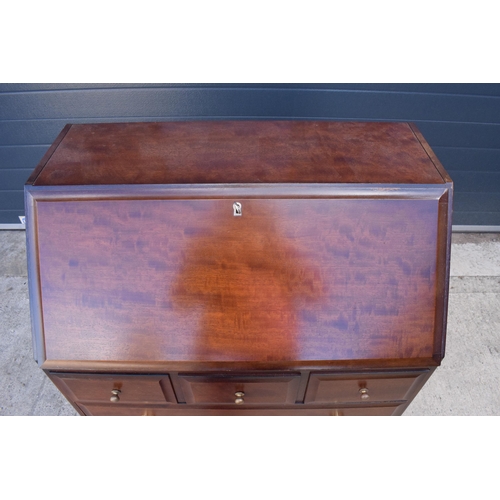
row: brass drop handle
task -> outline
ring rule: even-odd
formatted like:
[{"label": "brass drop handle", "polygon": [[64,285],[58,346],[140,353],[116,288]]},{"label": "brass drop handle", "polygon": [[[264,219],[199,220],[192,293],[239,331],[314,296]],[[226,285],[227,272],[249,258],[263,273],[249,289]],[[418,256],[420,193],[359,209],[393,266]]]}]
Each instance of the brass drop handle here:
[{"label": "brass drop handle", "polygon": [[369,392],[367,388],[361,388],[359,391],[362,400],[366,400],[370,397],[368,393]]},{"label": "brass drop handle", "polygon": [[236,392],[235,391],[236,400],[235,398],[235,403],[238,404],[243,404],[244,402],[243,395],[244,397],[245,393],[240,391]]},{"label": "brass drop handle", "polygon": [[110,401],[113,402],[117,402],[120,400],[119,395],[121,392],[121,391],[117,389],[114,389],[111,391],[112,395],[110,398]]}]

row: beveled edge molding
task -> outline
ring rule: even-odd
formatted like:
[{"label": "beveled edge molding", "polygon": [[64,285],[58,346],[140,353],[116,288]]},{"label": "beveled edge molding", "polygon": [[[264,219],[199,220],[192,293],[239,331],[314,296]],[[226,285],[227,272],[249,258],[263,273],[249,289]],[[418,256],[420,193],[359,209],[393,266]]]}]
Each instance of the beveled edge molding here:
[{"label": "beveled edge molding", "polygon": [[127,362],[119,361],[71,360],[47,360],[41,365],[42,369],[48,372],[112,373],[135,374],[145,373],[154,374],[177,372],[247,372],[264,370],[269,371],[322,371],[326,370],[333,371],[354,371],[358,372],[380,370],[408,371],[412,369],[426,369],[439,366],[439,362],[431,358],[380,358],[382,359],[340,360],[320,360],[269,362],[257,362],[253,361],[243,362],[165,361],[131,361]]},{"label": "beveled edge molding", "polygon": [[48,148],[46,152],[35,168],[26,182],[26,185],[30,185],[34,184],[45,166],[48,162],[72,126],[72,124],[66,124],[56,138],[52,145]]},{"label": "beveled edge molding", "polygon": [[131,186],[126,184],[122,185],[76,186],[25,186],[36,201],[61,201],[106,200],[122,199],[131,200],[156,199],[208,199],[242,197],[249,199],[255,199],[268,197],[273,198],[341,198],[339,199],[366,197],[378,199],[433,199],[438,200],[449,189],[449,184],[422,184],[418,185],[406,184],[304,184],[300,183],[276,184],[176,184],[166,185],[152,184]]},{"label": "beveled edge molding", "polygon": [[415,123],[408,123],[411,130],[431,161],[442,178],[444,182],[451,183],[452,179],[451,178],[445,169],[426,140],[418,128]]},{"label": "beveled edge molding", "polygon": [[33,350],[33,356],[36,362],[40,365],[45,361],[45,340],[43,328],[42,303],[40,275],[39,271],[38,252],[37,218],[36,203],[29,189],[25,186],[24,194],[25,198],[26,222],[26,243],[27,265],[28,284]]},{"label": "beveled edge molding", "polygon": [[436,302],[434,337],[434,351],[433,358],[440,363],[445,356],[446,336],[449,294],[450,268],[451,245],[452,231],[453,197],[453,183],[451,182],[446,184],[446,189],[439,200],[438,212],[437,245],[436,274],[437,278],[436,285]]}]

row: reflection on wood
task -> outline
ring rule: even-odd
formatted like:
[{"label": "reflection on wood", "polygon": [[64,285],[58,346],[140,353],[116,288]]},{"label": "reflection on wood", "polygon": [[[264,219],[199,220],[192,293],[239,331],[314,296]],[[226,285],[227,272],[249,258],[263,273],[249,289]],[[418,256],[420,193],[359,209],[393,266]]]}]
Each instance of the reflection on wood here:
[{"label": "reflection on wood", "polygon": [[214,206],[209,215],[212,226],[199,237],[193,237],[171,294],[175,304],[183,309],[183,314],[189,314],[189,310],[197,307],[202,310],[196,349],[197,359],[233,360],[237,359],[270,361],[293,359],[297,354],[297,335],[298,331],[297,302],[310,303],[319,301],[324,295],[325,287],[322,281],[320,268],[301,255],[293,241],[288,240],[282,235],[277,223],[281,214],[268,213],[269,205],[250,202],[242,217],[227,217],[229,203]]},{"label": "reflection on wood", "polygon": [[48,360],[199,361],[331,360],[432,358],[435,323],[437,211],[437,200],[303,199],[241,199],[243,216],[233,217],[233,199],[219,200],[125,200],[78,202],[39,202],[38,217],[45,230],[39,236],[42,301]]}]

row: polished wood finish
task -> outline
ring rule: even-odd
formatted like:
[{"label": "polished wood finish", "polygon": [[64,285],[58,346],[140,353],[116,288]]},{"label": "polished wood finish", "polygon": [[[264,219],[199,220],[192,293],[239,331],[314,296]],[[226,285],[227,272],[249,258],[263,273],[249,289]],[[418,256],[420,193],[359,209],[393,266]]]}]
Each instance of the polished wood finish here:
[{"label": "polished wood finish", "polygon": [[438,200],[373,200],[369,199],[271,200],[242,199],[244,217],[233,217],[231,200],[168,200],[45,202],[38,204],[38,224],[44,227],[38,238],[46,355],[47,360],[186,361],[294,361],[402,358],[433,358],[436,293],[435,280]]},{"label": "polished wood finish", "polygon": [[235,404],[235,399],[239,398],[243,400],[239,404],[249,405],[262,404],[292,404],[296,402],[301,374],[279,374],[273,373],[264,375],[256,373],[254,374],[213,374],[187,375],[179,374],[178,376],[185,399],[187,404]]},{"label": "polished wood finish", "polygon": [[[93,408],[104,415],[142,415],[141,408],[153,415],[202,415],[204,407],[209,415],[231,415],[240,412],[250,415],[258,414],[267,415],[380,415],[401,414],[426,381],[434,368],[428,370],[408,371],[385,371],[353,373],[342,370],[335,372],[283,372],[263,371],[212,373],[176,373],[146,376],[138,375],[96,373],[92,374],[48,372],[49,377],[80,413],[86,414]],[[360,397],[360,391],[366,388],[370,397],[366,399]],[[114,390],[120,391],[115,396]]]},{"label": "polished wood finish", "polygon": [[92,124],[72,125],[56,152],[51,156],[34,182],[36,186],[69,185],[139,184],[310,183],[374,183],[441,184],[443,180],[409,125],[404,123],[373,123],[314,121],[192,121],[188,122]]},{"label": "polished wood finish", "polygon": [[232,409],[225,407],[206,407],[198,408],[190,406],[182,407],[167,407],[169,408],[146,406],[126,406],[117,407],[110,405],[80,404],[79,410],[83,415],[96,416],[322,416],[326,417],[337,416],[392,416],[398,411],[399,406],[395,405],[377,406],[340,407],[334,408],[314,408],[299,406],[292,408],[271,408],[267,407],[253,408],[236,408]]},{"label": "polished wood finish", "polygon": [[449,183],[453,182],[451,178],[444,168],[435,154],[425,139],[422,134],[414,124],[410,123],[408,125],[412,131],[426,153],[445,182]]},{"label": "polished wood finish", "polygon": [[33,185],[37,179],[39,175],[44,169],[47,163],[58,148],[68,132],[73,125],[67,124],[59,134],[52,145],[49,148],[42,158],[37,166],[28,179],[26,183],[28,185]]},{"label": "polished wood finish", "polygon": [[412,373],[365,373],[353,374],[320,372],[311,374],[305,403],[350,403],[400,401],[406,400],[408,393],[422,372]]},{"label": "polished wood finish", "polygon": [[118,398],[115,404],[134,403],[176,403],[177,401],[168,375],[154,376],[136,376],[99,374],[98,376],[86,374],[59,374],[49,373],[49,377],[64,392],[70,395],[74,400],[83,401],[92,401],[109,402],[114,389],[119,391]]},{"label": "polished wood finish", "polygon": [[[401,414],[444,356],[450,249],[452,182],[414,125],[393,123],[271,122],[200,122],[80,125],[67,126],[26,185],[29,278],[35,358],[77,410],[86,414],[142,414],[140,408],[160,414],[276,414],[354,414]],[[234,217],[233,202],[242,205],[242,215]],[[365,383],[370,397],[361,399],[359,391]],[[121,390],[116,401],[110,402],[111,390]],[[245,394],[237,404],[237,391]]]}]

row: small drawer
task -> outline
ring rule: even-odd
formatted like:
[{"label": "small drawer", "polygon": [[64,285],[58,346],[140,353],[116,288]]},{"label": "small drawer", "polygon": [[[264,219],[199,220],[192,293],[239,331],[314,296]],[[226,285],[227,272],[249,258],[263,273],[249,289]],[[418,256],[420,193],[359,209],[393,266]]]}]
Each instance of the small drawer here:
[{"label": "small drawer", "polygon": [[154,376],[131,375],[83,374],[60,374],[50,373],[49,376],[54,383],[65,395],[69,395],[71,399],[79,401],[94,401],[118,404],[139,402],[144,403],[177,403],[168,375]]},{"label": "small drawer", "polygon": [[365,403],[389,401],[404,401],[409,391],[419,377],[423,375],[422,372],[410,372],[397,374],[378,373],[364,374],[360,373],[354,374],[311,373],[304,403]]},{"label": "small drawer", "polygon": [[295,404],[300,381],[300,374],[296,374],[275,374],[250,376],[245,374],[241,376],[220,374],[179,374],[179,379],[186,403],[191,404],[228,404],[242,407],[258,404]]}]

